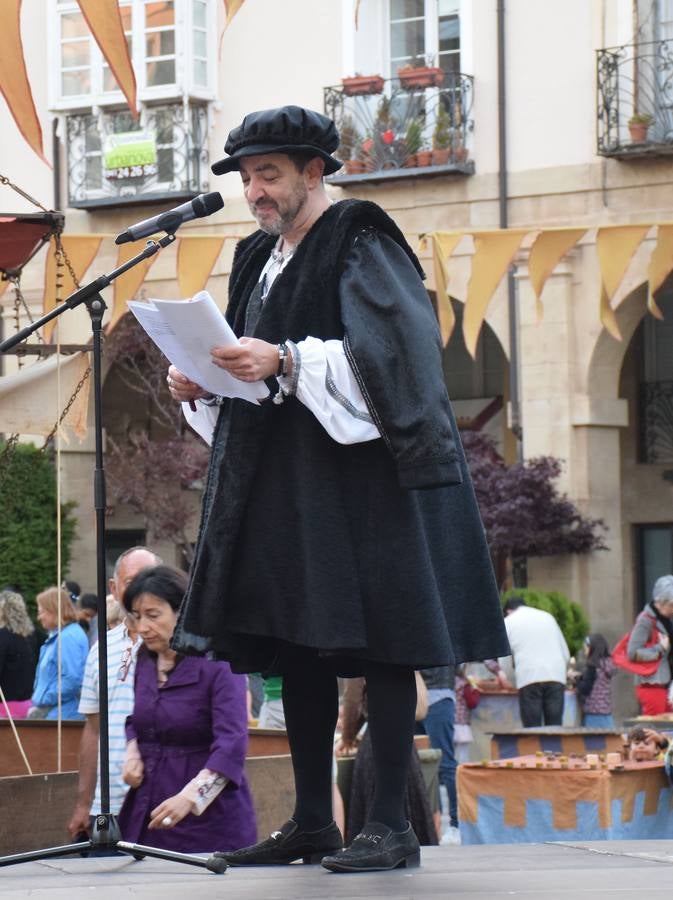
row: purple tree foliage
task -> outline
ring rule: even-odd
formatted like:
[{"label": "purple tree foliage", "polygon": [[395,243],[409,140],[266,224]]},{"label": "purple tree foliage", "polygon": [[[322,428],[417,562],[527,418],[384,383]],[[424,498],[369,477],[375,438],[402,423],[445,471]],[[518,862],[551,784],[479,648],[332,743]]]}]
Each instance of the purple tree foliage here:
[{"label": "purple tree foliage", "polygon": [[603,539],[607,529],[603,520],[585,518],[567,496],[559,494],[555,482],[562,470],[562,462],[555,457],[544,456],[507,466],[498,451],[492,438],[480,432],[466,431],[461,434],[490,548],[494,557],[506,556],[511,558],[588,552],[607,549]]}]

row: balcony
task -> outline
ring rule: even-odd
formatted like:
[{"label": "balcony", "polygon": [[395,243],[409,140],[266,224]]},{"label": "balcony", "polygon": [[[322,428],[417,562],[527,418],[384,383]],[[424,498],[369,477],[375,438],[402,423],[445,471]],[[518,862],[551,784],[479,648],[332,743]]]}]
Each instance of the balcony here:
[{"label": "balcony", "polygon": [[71,207],[88,208],[189,199],[208,189],[207,109],[205,105],[184,105],[180,103],[144,108],[138,121],[134,121],[128,110],[68,115],[66,119],[68,188],[68,202]]},{"label": "balcony", "polygon": [[673,154],[673,42],[656,41],[599,50],[597,54],[597,151],[599,155],[627,159],[642,157],[665,156]]},{"label": "balcony", "polygon": [[372,79],[371,85],[351,86],[347,78],[342,85],[324,88],[324,110],[336,123],[342,141],[335,155],[344,162],[343,168],[325,180],[333,184],[344,185],[443,175],[469,175],[474,173],[474,164],[470,158],[470,140],[473,128],[471,116],[473,85],[473,77],[457,73],[446,73],[439,69],[430,69],[432,84],[426,87],[407,84],[398,78],[385,81],[381,78]]}]

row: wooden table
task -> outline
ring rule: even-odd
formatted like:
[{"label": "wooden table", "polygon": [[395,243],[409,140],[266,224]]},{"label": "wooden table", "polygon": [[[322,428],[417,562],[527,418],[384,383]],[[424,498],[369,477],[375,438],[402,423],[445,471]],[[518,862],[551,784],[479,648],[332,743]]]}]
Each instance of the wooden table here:
[{"label": "wooden table", "polygon": [[558,760],[550,765],[538,756],[523,756],[504,761],[495,761],[486,765],[469,763],[459,766],[457,777],[460,829],[463,844],[562,841],[657,839],[673,838],[672,792],[661,762],[624,763],[622,770],[581,766],[562,768]]}]

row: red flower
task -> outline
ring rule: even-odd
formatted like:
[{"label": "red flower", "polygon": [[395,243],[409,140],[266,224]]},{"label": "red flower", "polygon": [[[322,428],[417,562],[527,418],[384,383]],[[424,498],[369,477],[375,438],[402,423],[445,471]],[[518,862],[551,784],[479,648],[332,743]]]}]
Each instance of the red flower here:
[{"label": "red flower", "polygon": [[392,130],[388,129],[381,134],[382,139],[385,144],[389,145],[393,143],[394,139],[394,133]]}]

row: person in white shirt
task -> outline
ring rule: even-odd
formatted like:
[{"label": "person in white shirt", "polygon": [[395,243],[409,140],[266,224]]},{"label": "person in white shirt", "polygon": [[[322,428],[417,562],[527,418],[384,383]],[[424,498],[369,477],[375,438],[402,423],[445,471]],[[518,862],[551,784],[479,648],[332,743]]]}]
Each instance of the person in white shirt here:
[{"label": "person in white shirt", "polygon": [[[544,611],[527,606],[522,598],[513,595],[504,603],[505,625],[511,649],[515,670],[521,720],[524,728],[562,724],[567,666],[570,658],[569,650],[560,628],[552,615]],[[506,687],[507,681],[501,673],[498,680]]]},{"label": "person in white shirt", "polygon": [[[126,746],[125,723],[133,709],[135,658],[138,647],[135,632],[129,631],[125,620],[108,631],[107,640],[109,755],[110,791],[110,812],[116,815],[119,811],[128,788],[121,776]],[[99,711],[98,644],[97,640],[89,652],[86,663],[79,708],[86,717],[80,744],[78,790],[76,804],[68,824],[68,830],[73,838],[91,830],[91,817],[101,812],[101,796],[99,768]],[[145,568],[162,563],[160,558],[144,547],[133,547],[121,554],[116,562],[113,575],[109,582],[109,589],[115,602],[120,604],[125,589],[138,572]]]}]

